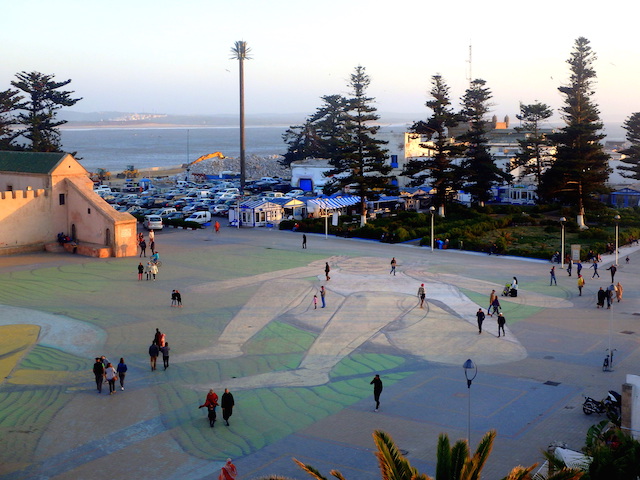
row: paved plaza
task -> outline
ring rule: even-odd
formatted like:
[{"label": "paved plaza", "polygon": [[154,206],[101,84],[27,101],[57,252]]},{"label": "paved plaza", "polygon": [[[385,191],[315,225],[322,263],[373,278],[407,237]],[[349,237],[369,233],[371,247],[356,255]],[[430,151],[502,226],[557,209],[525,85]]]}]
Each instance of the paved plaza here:
[{"label": "paved plaza", "polygon": [[[335,468],[349,480],[380,479],[371,433],[378,429],[389,433],[416,468],[434,476],[438,434],[447,433],[452,441],[466,437],[469,426],[473,450],[484,433],[494,428],[498,435],[482,478],[501,479],[513,467],[541,462],[541,451],[555,441],[580,450],[588,428],[602,418],[582,414],[583,394],[600,398],[610,389],[620,390],[626,374],[640,370],[640,296],[637,291],[640,260],[639,247],[623,247],[615,280],[625,287],[623,300],[610,310],[596,309],[596,291],[612,282],[607,268],[615,258],[607,254],[599,268],[600,278],[591,279],[593,270],[585,267],[586,288],[578,297],[575,268],[571,277],[558,268],[558,286],[549,286],[550,262],[429,248],[307,234],[308,249],[301,249],[302,234],[268,229],[223,228],[218,235],[210,228],[198,231],[170,229],[155,234],[163,265],[156,280],[137,280],[137,265],[146,258],[95,259],[66,254],[34,254],[0,258],[0,476],[4,479],[214,479],[227,458],[232,458],[242,480],[277,474],[297,479],[311,478],[294,464],[292,457],[314,466],[326,476]],[[97,393],[91,369],[96,356],[106,355],[115,366],[122,356],[129,367],[123,391]],[[518,298],[499,296],[507,323],[505,336],[498,338],[496,317],[487,317],[479,335],[475,315],[479,307],[487,309],[490,290],[500,293],[514,275],[520,284]],[[227,427],[218,408],[216,427],[210,429],[204,409],[198,409],[211,387],[220,395],[228,387],[237,403]],[[157,327],[165,333],[171,349],[170,368],[150,371],[148,349]],[[376,413],[370,381],[379,373],[384,384],[380,409]],[[478,366],[477,376],[468,390],[462,365],[470,357]],[[602,372],[601,363],[610,344],[616,351],[614,372]],[[171,308],[171,290],[181,291],[184,308]],[[422,283],[426,290],[426,308],[420,308],[416,292]],[[319,287],[326,286],[326,308],[321,307]],[[389,274],[391,257],[398,259],[396,275]],[[325,280],[325,262],[331,266],[330,281]]]}]

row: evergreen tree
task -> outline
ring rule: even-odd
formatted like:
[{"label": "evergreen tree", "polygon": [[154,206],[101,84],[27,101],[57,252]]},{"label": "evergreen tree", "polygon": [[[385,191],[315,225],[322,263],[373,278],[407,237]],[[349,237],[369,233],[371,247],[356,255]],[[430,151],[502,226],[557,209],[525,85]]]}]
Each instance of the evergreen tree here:
[{"label": "evergreen tree", "polygon": [[620,151],[624,156],[620,161],[623,165],[617,167],[623,177],[635,180],[640,180],[640,112],[636,112],[626,119],[623,127],[627,131],[626,138],[630,143],[630,147]]},{"label": "evergreen tree", "polygon": [[16,90],[9,89],[0,92],[0,150],[12,150],[16,148],[12,143],[17,134],[10,128],[16,121],[9,115],[15,110],[18,103],[22,98]]},{"label": "evergreen tree", "polygon": [[69,84],[71,80],[60,82],[54,81],[54,75],[45,75],[38,72],[23,72],[16,74],[17,80],[10,82],[14,86],[26,94],[26,99],[15,104],[16,109],[25,112],[18,114],[16,122],[25,127],[18,133],[32,143],[25,147],[29,150],[39,152],[51,152],[60,151],[61,145],[58,127],[66,123],[66,121],[56,120],[56,113],[60,108],[72,106],[82,98],[71,98],[72,91],[60,91],[61,88]]},{"label": "evergreen tree", "polygon": [[376,108],[372,105],[374,99],[365,95],[370,83],[370,79],[363,66],[357,66],[350,79],[351,97],[347,99],[345,109],[345,122],[337,130],[333,139],[336,149],[330,152],[329,160],[333,168],[324,175],[332,177],[324,189],[329,192],[343,190],[348,186],[355,189],[361,200],[361,224],[366,223],[367,201],[375,198],[381,193],[390,193],[396,190],[390,183],[391,179],[387,176],[393,169],[387,161],[387,150],[382,147],[388,142],[374,138],[380,127],[371,123],[379,119]]},{"label": "evergreen tree", "polygon": [[321,97],[324,103],[305,121],[304,125],[292,126],[283,134],[283,140],[288,145],[288,149],[281,164],[290,166],[291,162],[311,157],[318,158],[330,158],[337,155],[341,136],[344,132],[344,125],[346,118],[345,112],[347,103],[346,99],[339,95],[331,95]]},{"label": "evergreen tree", "polygon": [[521,173],[519,178],[533,174],[535,177],[537,187],[540,188],[541,179],[543,171],[551,165],[550,157],[545,152],[544,147],[548,146],[549,142],[545,135],[541,130],[541,122],[545,121],[553,115],[553,111],[548,105],[538,102],[530,105],[520,104],[520,113],[515,117],[522,122],[522,126],[515,129],[517,131],[525,134],[525,138],[518,141],[520,149],[510,167],[510,172],[521,167]]},{"label": "evergreen tree", "polygon": [[486,82],[480,78],[472,81],[461,101],[463,106],[461,113],[462,117],[469,123],[469,130],[458,137],[457,140],[466,145],[465,157],[462,163],[462,176],[466,183],[464,189],[470,193],[473,200],[482,205],[491,198],[491,187],[511,178],[508,173],[504,172],[497,167],[488,147],[486,116],[492,106],[489,102],[492,97],[490,89],[485,86]]},{"label": "evergreen tree", "polygon": [[425,121],[415,122],[409,130],[414,133],[425,136],[431,143],[420,145],[433,151],[433,156],[427,157],[414,158],[406,163],[403,175],[412,179],[408,185],[415,186],[422,185],[428,182],[435,189],[434,204],[443,207],[449,203],[461,184],[459,167],[453,163],[453,159],[460,156],[464,150],[464,146],[454,142],[449,134],[449,129],[456,126],[461,118],[452,110],[449,87],[440,75],[433,75],[432,80],[432,88],[430,92],[432,100],[428,100],[425,105],[434,113]]},{"label": "evergreen tree", "polygon": [[596,194],[606,192],[605,185],[611,170],[608,164],[609,157],[603,150],[601,140],[606,136],[600,132],[603,127],[596,104],[592,100],[594,83],[596,76],[593,64],[596,58],[587,39],[582,36],[575,41],[574,48],[567,62],[570,66],[571,74],[569,85],[557,88],[565,98],[561,112],[566,125],[557,133],[549,136],[556,148],[555,162],[543,175],[540,192],[545,200],[555,199],[567,204],[579,205],[578,224],[584,228],[584,203]]}]

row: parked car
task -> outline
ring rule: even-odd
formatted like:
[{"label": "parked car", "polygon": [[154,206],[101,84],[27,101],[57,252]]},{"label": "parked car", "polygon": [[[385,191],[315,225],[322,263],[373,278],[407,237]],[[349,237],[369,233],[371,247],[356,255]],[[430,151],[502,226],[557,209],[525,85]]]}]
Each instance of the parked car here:
[{"label": "parked car", "polygon": [[171,214],[176,212],[178,211],[174,208],[164,207],[166,208],[162,208],[157,211],[156,214],[164,218],[169,217],[167,216]]},{"label": "parked car", "polygon": [[158,215],[145,215],[144,219],[143,226],[149,230],[159,230],[163,229],[162,217]]},{"label": "parked car", "polygon": [[212,214],[218,216],[223,216],[227,214],[229,210],[229,205],[223,204],[219,204],[214,206],[211,210]]},{"label": "parked car", "polygon": [[299,189],[293,189],[284,195],[285,197],[290,198],[294,198],[300,196],[301,196],[304,194],[303,190]]},{"label": "parked car", "polygon": [[188,217],[184,220],[187,221],[196,222],[202,224],[207,223],[211,221],[211,213],[208,211],[198,211],[193,213]]}]

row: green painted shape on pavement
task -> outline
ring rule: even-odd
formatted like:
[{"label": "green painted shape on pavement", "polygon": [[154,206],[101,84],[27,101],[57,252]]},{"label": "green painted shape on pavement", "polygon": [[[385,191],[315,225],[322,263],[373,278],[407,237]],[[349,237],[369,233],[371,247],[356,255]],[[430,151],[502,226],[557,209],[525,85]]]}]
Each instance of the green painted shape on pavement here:
[{"label": "green painted shape on pavement", "polygon": [[[507,320],[507,324],[511,324],[521,320],[525,320],[543,310],[545,308],[518,304],[513,302],[512,302],[501,296],[499,299],[501,307],[501,310]],[[460,291],[465,294],[468,298],[481,307],[486,311],[488,307],[488,295],[484,295],[467,289],[460,288]]]}]

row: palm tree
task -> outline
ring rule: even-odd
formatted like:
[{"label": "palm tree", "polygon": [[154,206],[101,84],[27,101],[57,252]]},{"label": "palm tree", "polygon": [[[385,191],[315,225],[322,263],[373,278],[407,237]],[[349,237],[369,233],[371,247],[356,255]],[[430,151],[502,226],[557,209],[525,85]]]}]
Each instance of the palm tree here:
[{"label": "palm tree", "polygon": [[231,49],[232,55],[231,59],[237,59],[239,62],[239,78],[240,100],[240,161],[241,183],[241,191],[244,190],[246,178],[245,159],[245,131],[244,108],[244,60],[252,59],[249,55],[251,50],[245,41],[236,41],[233,48]]},{"label": "palm tree", "polygon": [[[468,446],[465,440],[458,440],[451,448],[447,434],[440,434],[437,449],[436,480],[479,480],[484,466],[491,452],[496,435],[495,430],[486,433],[480,442],[473,456],[469,456]],[[376,455],[380,468],[382,480],[434,480],[433,477],[418,472],[400,452],[392,438],[384,432],[376,430],[373,435],[377,450]],[[563,468],[549,476],[545,480],[577,480],[581,478],[584,472],[568,468]],[[536,465],[528,467],[516,467],[502,480],[531,480],[535,477],[531,473]],[[327,480],[319,471],[310,465],[304,464],[294,458],[295,463],[317,480]],[[344,476],[337,470],[331,470],[330,474],[339,480],[345,480]]]}]

